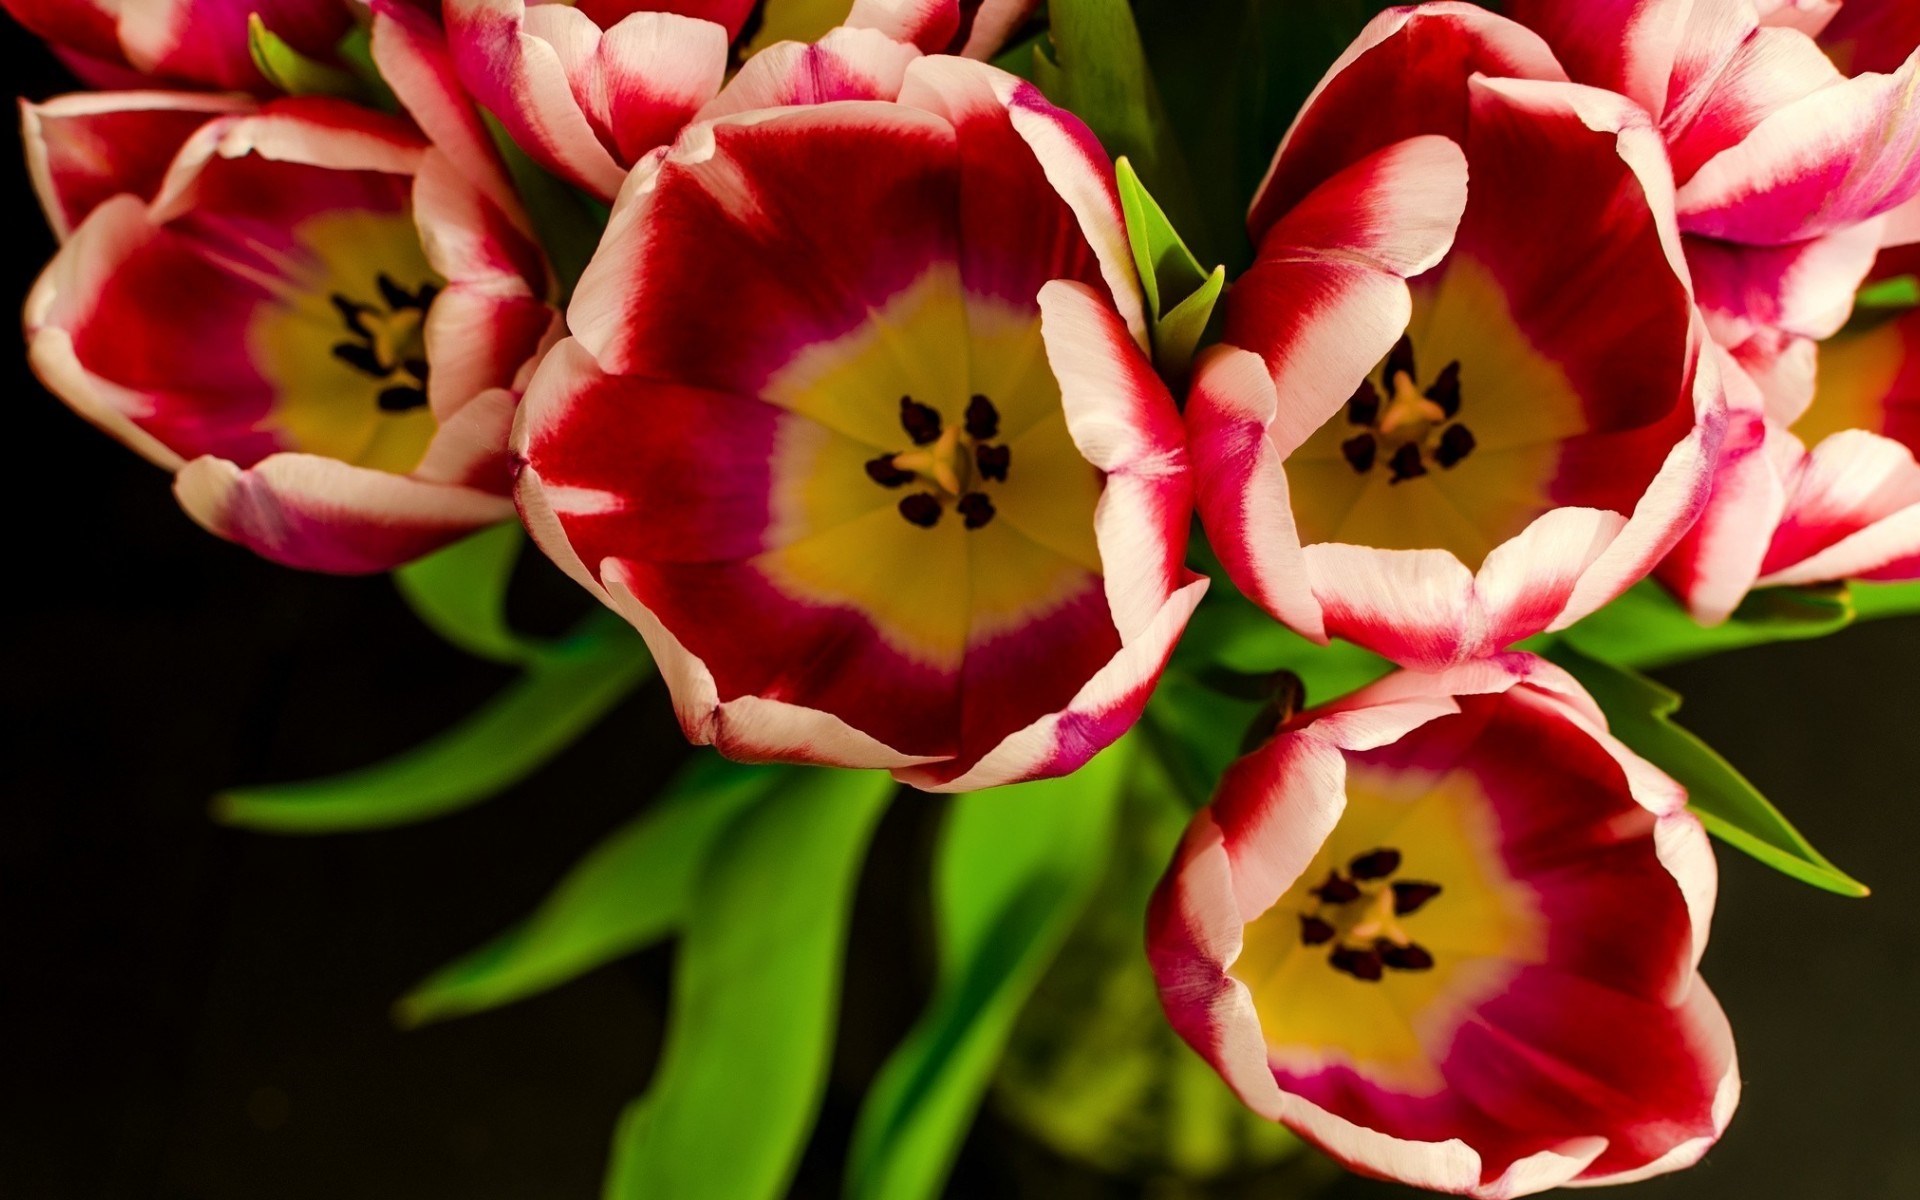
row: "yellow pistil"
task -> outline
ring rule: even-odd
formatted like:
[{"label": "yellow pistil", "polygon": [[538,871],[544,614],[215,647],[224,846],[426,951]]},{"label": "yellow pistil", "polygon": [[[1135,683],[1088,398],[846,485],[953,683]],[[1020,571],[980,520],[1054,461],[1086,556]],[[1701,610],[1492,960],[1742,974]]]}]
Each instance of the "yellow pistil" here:
[{"label": "yellow pistil", "polygon": [[1438,403],[1424,395],[1410,374],[1403,371],[1394,373],[1390,381],[1391,392],[1376,427],[1383,442],[1390,448],[1403,444],[1423,444],[1432,429],[1448,420],[1447,413]]},{"label": "yellow pistil", "polygon": [[974,466],[972,447],[963,440],[963,430],[957,423],[948,426],[934,443],[895,455],[891,461],[897,469],[918,475],[939,487],[948,498],[957,498],[971,489]]},{"label": "yellow pistil", "polygon": [[360,320],[368,332],[372,350],[382,364],[401,367],[410,361],[425,360],[424,328],[425,310],[417,308],[405,308],[395,311],[363,310]]}]

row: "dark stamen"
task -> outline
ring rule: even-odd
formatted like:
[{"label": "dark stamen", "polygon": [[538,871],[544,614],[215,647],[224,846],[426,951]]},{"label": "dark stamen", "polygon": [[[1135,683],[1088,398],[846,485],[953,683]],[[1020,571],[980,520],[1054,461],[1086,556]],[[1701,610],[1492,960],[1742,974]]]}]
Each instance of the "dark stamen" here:
[{"label": "dark stamen", "polygon": [[1385,364],[1384,381],[1389,389],[1393,388],[1396,375],[1404,373],[1410,381],[1418,378],[1415,364],[1414,349],[1409,335],[1403,334],[1387,356]]},{"label": "dark stamen", "polygon": [[410,411],[427,405],[427,396],[423,389],[412,386],[395,386],[381,390],[377,398],[377,406],[381,411],[389,413],[398,413]]},{"label": "dark stamen", "polygon": [[1325,944],[1333,939],[1336,931],[1333,925],[1321,918],[1302,914],[1301,919],[1301,938],[1302,944],[1310,946]]},{"label": "dark stamen", "polygon": [[916,493],[905,497],[898,503],[898,510],[908,522],[922,528],[932,528],[939,520],[943,511],[936,497],[928,493]]},{"label": "dark stamen", "polygon": [[883,455],[865,463],[865,471],[869,478],[882,486],[892,488],[902,486],[912,481],[915,477],[914,473],[897,467],[891,455]]},{"label": "dark stamen", "polygon": [[438,285],[430,283],[423,283],[416,294],[417,305],[424,311],[430,308],[438,296],[440,289]]},{"label": "dark stamen", "polygon": [[1383,964],[1381,955],[1373,949],[1358,949],[1342,946],[1335,949],[1329,956],[1329,964],[1335,969],[1362,981],[1375,982],[1382,978]]},{"label": "dark stamen", "polygon": [[1011,451],[1009,446],[979,445],[975,448],[976,465],[982,478],[1006,482],[1010,467]]},{"label": "dark stamen", "polygon": [[425,307],[420,298],[403,288],[387,274],[383,272],[376,277],[376,284],[383,298],[390,310],[397,312],[408,309],[420,309]]},{"label": "dark stamen", "polygon": [[938,410],[915,401],[909,396],[902,396],[900,404],[900,421],[905,430],[915,445],[926,445],[938,440],[942,431],[942,421]]},{"label": "dark stamen", "polygon": [[1393,882],[1394,910],[1397,916],[1412,915],[1441,893],[1441,886],[1433,883],[1414,881]]},{"label": "dark stamen", "polygon": [[964,517],[964,526],[969,530],[981,528],[990,522],[996,514],[996,510],[990,498],[983,493],[970,492],[960,498],[957,507]]},{"label": "dark stamen", "polygon": [[430,373],[429,363],[424,358],[407,358],[401,363],[404,368],[423,384],[428,380]]},{"label": "dark stamen", "polygon": [[1347,420],[1352,424],[1360,426],[1371,426],[1377,421],[1381,402],[1380,395],[1371,380],[1363,379],[1347,404]]},{"label": "dark stamen", "polygon": [[1335,904],[1344,904],[1360,898],[1360,890],[1354,882],[1343,877],[1337,871],[1330,873],[1326,883],[1313,891],[1322,901]]},{"label": "dark stamen", "polygon": [[1419,447],[1413,443],[1405,443],[1396,450],[1389,461],[1389,465],[1392,472],[1390,483],[1397,483],[1427,474],[1427,469],[1422,460]]},{"label": "dark stamen", "polygon": [[1346,460],[1356,473],[1363,474],[1369,471],[1374,464],[1377,453],[1377,444],[1372,434],[1363,433],[1342,442],[1341,451]]},{"label": "dark stamen", "polygon": [[344,324],[349,331],[361,337],[372,337],[363,320],[363,306],[338,293],[332,293],[329,298],[341,317]]},{"label": "dark stamen", "polygon": [[332,349],[333,355],[350,366],[370,376],[381,378],[391,374],[393,368],[383,365],[371,347],[357,343],[343,342],[335,345]]},{"label": "dark stamen", "polygon": [[1425,398],[1433,401],[1440,407],[1447,418],[1451,419],[1459,412],[1461,400],[1460,365],[1458,361],[1448,363],[1436,378],[1433,384],[1424,391]]},{"label": "dark stamen", "polygon": [[1445,428],[1433,458],[1441,467],[1450,469],[1469,455],[1477,446],[1476,440],[1467,427],[1459,423]]},{"label": "dark stamen", "polygon": [[965,416],[966,431],[970,437],[981,441],[993,439],[998,435],[1000,417],[988,396],[976,394],[971,397]]},{"label": "dark stamen", "polygon": [[1349,870],[1353,878],[1359,880],[1371,880],[1383,878],[1390,875],[1399,868],[1403,857],[1397,849],[1381,848],[1355,857],[1349,864]]},{"label": "dark stamen", "polygon": [[1400,971],[1429,971],[1436,964],[1432,954],[1423,947],[1415,943],[1399,946],[1383,939],[1375,944],[1375,952],[1385,966]]}]

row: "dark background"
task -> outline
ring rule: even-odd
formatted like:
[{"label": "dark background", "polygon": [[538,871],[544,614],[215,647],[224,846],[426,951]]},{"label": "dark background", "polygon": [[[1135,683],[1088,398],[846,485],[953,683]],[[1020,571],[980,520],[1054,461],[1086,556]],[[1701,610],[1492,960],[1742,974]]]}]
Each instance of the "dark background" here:
[{"label": "dark background", "polygon": [[[71,416],[10,353],[11,619],[4,676],[6,788],[0,816],[0,1194],[8,1200],[516,1200],[594,1197],[614,1115],[646,1083],[660,1035],[670,951],[653,951],[497,1013],[403,1034],[388,1021],[388,1004],[422,975],[524,915],[575,858],[637,807],[681,755],[658,688],[636,696],[559,761],[496,802],[427,826],[361,836],[280,839],[219,829],[206,818],[207,798],[224,785],[328,774],[405,748],[479,703],[506,675],[445,648],[412,621],[384,580],[337,580],[282,571],[201,534],[175,508],[163,475]],[[1876,1200],[1920,1194],[1915,1006],[1920,950],[1915,669],[1920,663],[1920,620],[1859,628],[1825,641],[1748,651],[1666,673],[1689,698],[1685,720],[1738,763],[1833,859],[1878,889],[1866,902],[1819,894],[1726,851],[1716,938],[1704,964],[1736,1027],[1748,1092],[1732,1131],[1699,1170],[1634,1188],[1633,1196]],[[935,801],[905,802],[887,819],[860,897],[835,1081],[795,1194],[830,1197],[860,1092],[924,995],[924,962],[910,918]],[[1106,1181],[1062,1163],[989,1115],[970,1141],[951,1192],[958,1196],[1171,1197],[1172,1187]],[[0,297],[19,298],[52,248],[11,145],[2,193],[14,202]],[[63,85],[51,63],[9,24],[0,52],[20,93],[46,97]],[[538,582],[522,602],[540,619],[557,619],[576,598]],[[1407,1196],[1405,1190],[1348,1180],[1326,1194],[1344,1198]],[[1251,1181],[1232,1195],[1285,1197],[1274,1182]]]}]

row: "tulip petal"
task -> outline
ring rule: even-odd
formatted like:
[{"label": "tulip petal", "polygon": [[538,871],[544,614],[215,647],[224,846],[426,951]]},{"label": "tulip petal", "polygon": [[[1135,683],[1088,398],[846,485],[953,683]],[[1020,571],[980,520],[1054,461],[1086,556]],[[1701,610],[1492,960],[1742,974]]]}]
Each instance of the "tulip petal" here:
[{"label": "tulip petal", "polygon": [[1388,145],[1425,134],[1436,134],[1464,143],[1468,114],[1466,83],[1473,74],[1561,81],[1567,77],[1543,41],[1530,30],[1475,5],[1445,1],[1391,10],[1376,16],[1318,84],[1289,131],[1250,209],[1249,231],[1258,243],[1275,222],[1324,180]]},{"label": "tulip petal", "polygon": [[306,454],[274,454],[245,470],[226,460],[207,455],[186,464],[175,478],[175,494],[188,515],[208,530],[284,565],[327,573],[358,574],[386,571],[513,515],[511,502],[499,496],[452,485],[435,484]]},{"label": "tulip petal", "polygon": [[38,104],[21,101],[22,137],[31,177],[49,223],[58,237],[65,239],[95,207],[114,195],[126,192],[148,200],[157,192],[176,153],[192,134],[213,117],[247,110],[250,102],[233,96],[164,92],[75,93]]},{"label": "tulip petal", "polygon": [[817,43],[780,42],[751,57],[721,92],[698,112],[698,120],[709,120],[753,109],[818,104],[841,100],[892,100],[898,96],[907,66],[919,55],[912,47],[874,30],[841,27],[831,31]]},{"label": "tulip petal", "polygon": [[1862,75],[1816,92],[1773,113],[1753,129],[1743,141],[1706,162],[1678,193],[1680,224],[1688,233],[1773,246],[1814,237],[1884,213],[1910,200],[1920,188],[1920,51],[1916,51],[1893,75]]}]

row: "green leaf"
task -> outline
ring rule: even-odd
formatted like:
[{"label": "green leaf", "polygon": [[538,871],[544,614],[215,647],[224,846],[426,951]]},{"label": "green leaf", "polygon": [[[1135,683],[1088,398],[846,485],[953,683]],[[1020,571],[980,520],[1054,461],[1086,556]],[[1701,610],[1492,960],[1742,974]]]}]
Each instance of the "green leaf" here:
[{"label": "green leaf", "polygon": [[[1196,1181],[1224,1176],[1243,1179],[1261,1171],[1261,1195],[1304,1198],[1318,1193],[1305,1179],[1277,1178],[1267,1172],[1302,1147],[1284,1128],[1251,1112],[1208,1065],[1178,1037],[1163,1015],[1153,971],[1139,947],[1148,897],[1164,872],[1191,814],[1149,754],[1127,763],[1123,800],[1096,892],[1019,1017],[995,1080],[995,1111],[1056,1153],[1118,1176]],[[1306,1163],[1326,1163],[1318,1155],[1300,1155]]]},{"label": "green leaf", "polygon": [[1850,585],[1853,608],[1857,620],[1873,620],[1920,613],[1920,582],[1890,583],[1873,583],[1857,581]]},{"label": "green leaf", "polygon": [[609,217],[606,207],[541,169],[515,142],[491,114],[481,114],[535,229],[561,288],[562,307],[592,257]]},{"label": "green leaf", "polygon": [[1163,110],[1141,38],[1127,0],[1049,0],[1049,42],[1036,46],[1032,78],[1050,100],[1083,119],[1110,154],[1130,158],[1141,174],[1179,215],[1190,222],[1195,211],[1186,164]]},{"label": "green leaf", "polygon": [[1116,180],[1133,257],[1148,303],[1154,358],[1161,370],[1176,379],[1185,375],[1225,286],[1225,272],[1222,266],[1209,273],[1199,263],[1133,169],[1131,162],[1123,156],[1116,162]]},{"label": "green leaf", "polygon": [[911,1200],[938,1197],[1020,1010],[1104,872],[1118,802],[1134,749],[1123,740],[1070,777],[957,797],[943,832],[934,869],[934,911],[939,967],[934,997],[919,1022],[886,1063],[865,1102],[854,1135],[845,1194],[856,1200]]},{"label": "green leaf", "polygon": [[1873,282],[1856,293],[1855,309],[1902,309],[1920,306],[1920,279],[1913,275],[1903,275]]},{"label": "green leaf", "polygon": [[619,1124],[604,1196],[609,1200],[766,1200],[785,1194],[822,1098],[835,1028],[846,931],[859,869],[871,832],[897,786],[885,773],[806,770],[724,827],[697,883],[677,962],[668,1041],[650,1093],[630,1106]]},{"label": "green leaf", "polygon": [[1549,657],[1572,673],[1587,689],[1604,712],[1613,735],[1686,788],[1692,810],[1711,834],[1779,871],[1824,890],[1851,897],[1865,897],[1869,889],[1837,868],[1814,848],[1757,789],[1713,749],[1670,720],[1681,704],[1679,695],[1627,668],[1611,665],[1564,644],[1549,651]]},{"label": "green leaf", "polygon": [[542,992],[668,936],[687,920],[698,874],[718,833],[743,810],[792,778],[799,768],[739,766],[704,750],[676,775],[647,812],[606,838],[575,866],[526,921],[425,979],[396,1005],[396,1020],[408,1026],[484,1011]]},{"label": "green leaf", "polygon": [[267,28],[257,12],[248,16],[248,47],[255,65],[268,83],[291,96],[316,95],[327,96],[363,103],[374,102],[378,97],[364,82],[352,73],[314,61],[293,48]]},{"label": "green leaf", "polygon": [[342,37],[335,47],[335,55],[360,81],[363,86],[372,96],[377,107],[390,113],[400,113],[401,106],[382,76],[371,54],[371,25],[353,24]]},{"label": "green leaf", "polygon": [[276,833],[324,833],[367,830],[419,822],[469,807],[524,779],[566,747],[652,673],[643,643],[625,622],[610,612],[597,612],[582,622],[577,632],[492,701],[454,728],[389,761],[327,779],[233,790],[215,798],[213,817],[226,824]]},{"label": "green leaf", "polygon": [[474,656],[514,666],[529,663],[551,650],[550,643],[520,637],[509,628],[505,612],[506,593],[526,539],[518,524],[505,523],[483,531],[393,572],[394,583],[415,613],[445,641]]},{"label": "green leaf", "polygon": [[1528,648],[1539,648],[1559,639],[1594,657],[1636,668],[1655,668],[1754,645],[1822,637],[1844,628],[1855,620],[1855,607],[1845,586],[1764,589],[1751,593],[1727,621],[1716,627],[1701,627],[1665,590],[1651,580],[1640,583],[1612,603],[1559,634],[1538,640]]}]

